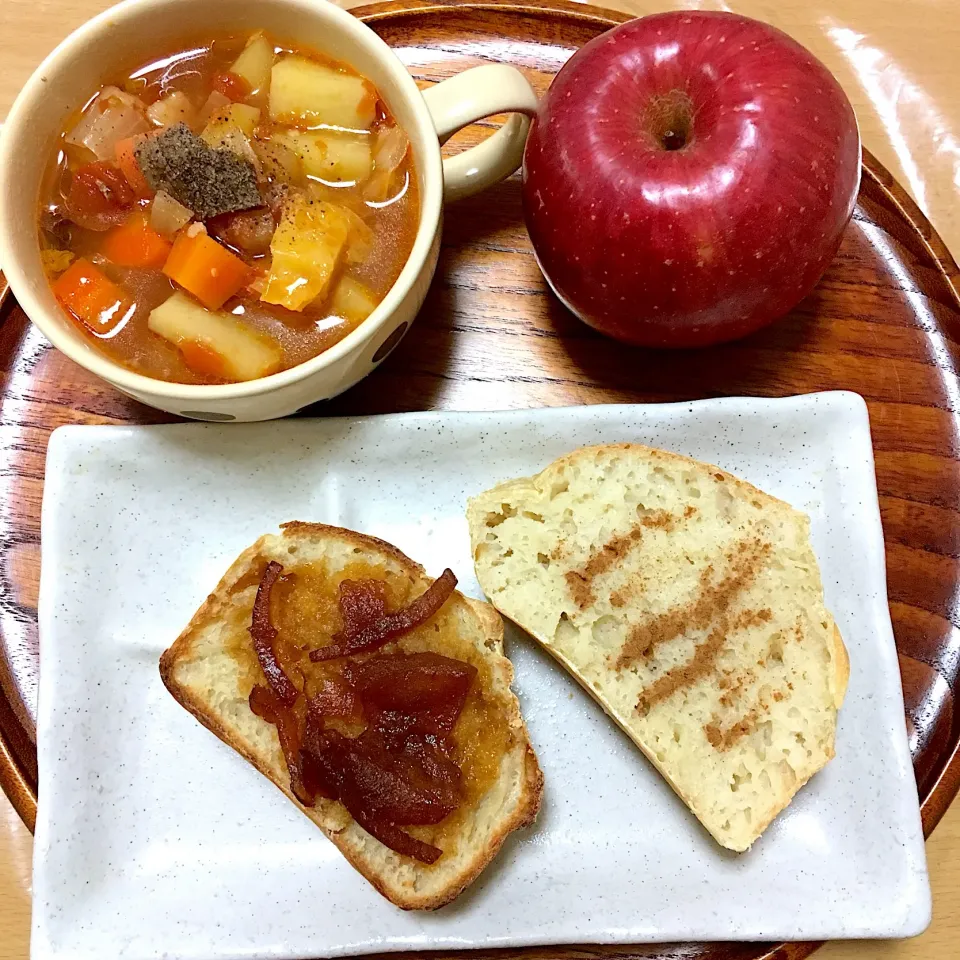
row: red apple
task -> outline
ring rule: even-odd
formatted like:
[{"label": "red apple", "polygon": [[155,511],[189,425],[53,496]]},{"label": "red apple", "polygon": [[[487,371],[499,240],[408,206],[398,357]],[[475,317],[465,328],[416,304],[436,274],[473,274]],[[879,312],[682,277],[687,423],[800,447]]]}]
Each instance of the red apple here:
[{"label": "red apple", "polygon": [[541,269],[561,300],[586,323],[622,341],[649,346],[700,346],[742,337],[782,315],[810,293],[835,254],[854,206],[860,177],[860,140],[852,106],[833,75],[803,47],[771,25],[728,13],[678,11],[644,17],[608,31],[575,53],[555,78],[542,103],[525,150],[523,177],[524,215]]}]

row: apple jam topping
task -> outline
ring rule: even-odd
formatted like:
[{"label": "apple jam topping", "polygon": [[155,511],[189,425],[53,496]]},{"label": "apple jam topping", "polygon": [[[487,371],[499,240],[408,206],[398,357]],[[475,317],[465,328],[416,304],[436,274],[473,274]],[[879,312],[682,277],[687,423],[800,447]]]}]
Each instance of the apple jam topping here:
[{"label": "apple jam topping", "polygon": [[[450,816],[464,801],[462,770],[454,758],[453,732],[478,674],[475,665],[428,650],[385,652],[380,648],[428,622],[450,597],[457,580],[449,569],[420,597],[394,611],[387,611],[387,584],[372,578],[341,580],[337,597],[340,627],[329,643],[308,651],[280,635],[271,621],[271,611],[279,613],[277,604],[294,602],[296,574],[285,578],[281,564],[270,561],[261,574],[249,630],[265,684],[257,681],[249,696],[251,711],[276,726],[294,795],[306,806],[314,806],[318,797],[341,802],[360,826],[392,850],[431,865],[444,853],[441,848],[402,829],[435,826]],[[316,665],[323,673],[306,675],[303,662]]]},{"label": "apple jam topping", "polygon": [[474,666],[430,652],[382,655],[359,662],[345,664],[344,676],[362,700],[370,725],[389,741],[399,742],[412,735],[431,737],[446,737],[450,735],[477,672]]},{"label": "apple jam topping", "polygon": [[400,826],[437,824],[460,805],[460,769],[446,754],[442,742],[425,737],[405,737],[401,745],[393,744],[370,726],[357,738],[346,737],[333,729],[324,729],[322,718],[309,711],[303,753],[307,787],[318,795],[341,801],[347,810],[362,827],[391,849],[429,864],[434,862],[443,854],[439,848],[419,840],[402,830]]},{"label": "apple jam topping", "polygon": [[343,625],[342,631],[334,635],[332,644],[310,652],[310,659],[316,662],[374,650],[423,623],[436,613],[454,591],[457,581],[452,571],[447,568],[426,592],[406,607],[392,614],[386,613],[386,588],[380,580],[341,581],[339,604]]},{"label": "apple jam topping", "polygon": [[270,602],[272,590],[283,569],[281,564],[271,560],[266,567],[259,584],[253,609],[251,625],[249,629],[260,665],[271,691],[284,704],[291,707],[298,694],[297,689],[280,665],[273,648],[277,632],[270,622]]},{"label": "apple jam topping", "polygon": [[267,687],[254,685],[249,698],[249,706],[254,713],[276,726],[282,750],[291,780],[291,790],[300,802],[311,807],[315,802],[315,791],[305,785],[303,770],[303,757],[301,748],[300,725],[296,714],[286,705]]}]

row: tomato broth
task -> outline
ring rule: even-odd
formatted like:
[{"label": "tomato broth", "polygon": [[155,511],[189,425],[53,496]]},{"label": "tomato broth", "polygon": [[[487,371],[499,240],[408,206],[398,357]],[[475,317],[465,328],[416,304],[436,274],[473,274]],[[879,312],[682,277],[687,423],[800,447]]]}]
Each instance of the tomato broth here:
[{"label": "tomato broth", "polygon": [[209,384],[253,379],[295,366],[323,352],[361,324],[394,284],[412,248],[419,220],[419,197],[409,142],[372,84],[349,66],[256,32],[183,48],[160,56],[103,86],[67,124],[45,182],[40,211],[40,252],[54,292],[69,317],[102,353],[135,372],[171,382]]}]

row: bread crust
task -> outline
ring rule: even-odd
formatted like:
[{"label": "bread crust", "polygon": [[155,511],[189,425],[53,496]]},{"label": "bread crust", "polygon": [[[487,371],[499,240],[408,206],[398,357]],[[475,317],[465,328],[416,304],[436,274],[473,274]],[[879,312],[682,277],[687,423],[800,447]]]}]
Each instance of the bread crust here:
[{"label": "bread crust", "polygon": [[[338,803],[320,798],[312,809],[301,804],[289,788],[289,777],[277,776],[276,761],[282,758],[278,741],[272,756],[250,748],[205,698],[178,677],[178,666],[189,660],[200,632],[222,618],[232,603],[231,588],[254,569],[261,557],[277,553],[277,541],[288,543],[339,541],[394,564],[424,588],[431,582],[422,567],[389,543],[365,534],[324,524],[293,521],[281,525],[281,536],[265,535],[241,553],[160,660],[159,669],[163,683],[172,696],[206,728],[246,759],[324,832],[356,870],[390,901],[403,910],[435,910],[451,902],[486,868],[511,832],[534,823],[539,810],[543,791],[543,777],[515,696],[508,688],[513,679],[513,667],[503,654],[503,622],[496,610],[488,604],[465,597],[455,590],[452,599],[471,612],[481,633],[480,643],[494,662],[497,685],[504,683],[512,703],[511,725],[515,742],[501,760],[501,780],[508,775],[517,779],[514,788],[492,830],[479,847],[456,851],[454,867],[444,857],[431,867],[391,851],[360,828]],[[439,865],[449,876],[437,887],[423,882]],[[394,869],[399,861],[404,869]]]},{"label": "bread crust", "polygon": [[833,635],[833,653],[832,662],[835,668],[835,705],[838,710],[844,701],[849,682],[850,672],[850,664],[849,653],[844,643],[838,627],[834,624]]}]

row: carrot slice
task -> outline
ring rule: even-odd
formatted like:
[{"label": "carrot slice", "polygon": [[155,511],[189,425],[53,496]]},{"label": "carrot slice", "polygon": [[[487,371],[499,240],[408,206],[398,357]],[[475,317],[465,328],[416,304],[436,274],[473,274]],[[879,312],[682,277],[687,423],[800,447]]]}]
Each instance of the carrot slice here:
[{"label": "carrot slice", "polygon": [[183,340],[177,345],[187,365],[196,372],[214,378],[226,380],[231,379],[219,354],[213,349],[202,342],[190,340]]},{"label": "carrot slice", "polygon": [[52,292],[69,313],[94,333],[102,335],[111,332],[128,316],[133,305],[131,300],[121,287],[112,281],[98,268],[87,260],[81,258],[74,262],[52,285]]},{"label": "carrot slice", "polygon": [[110,230],[105,236],[101,249],[102,253],[115,264],[128,267],[149,268],[162,268],[166,262],[173,245],[153,229],[149,224],[143,211],[137,210],[122,224]]},{"label": "carrot slice", "polygon": [[249,281],[251,270],[243,261],[202,231],[190,236],[189,229],[179,234],[163,268],[164,274],[193,295],[210,310],[218,310],[226,300],[235,294]]},{"label": "carrot slice", "polygon": [[118,141],[115,148],[117,164],[129,184],[139,199],[151,199],[155,193],[151,188],[144,175],[137,161],[135,152],[138,145],[146,136],[141,134]]}]

